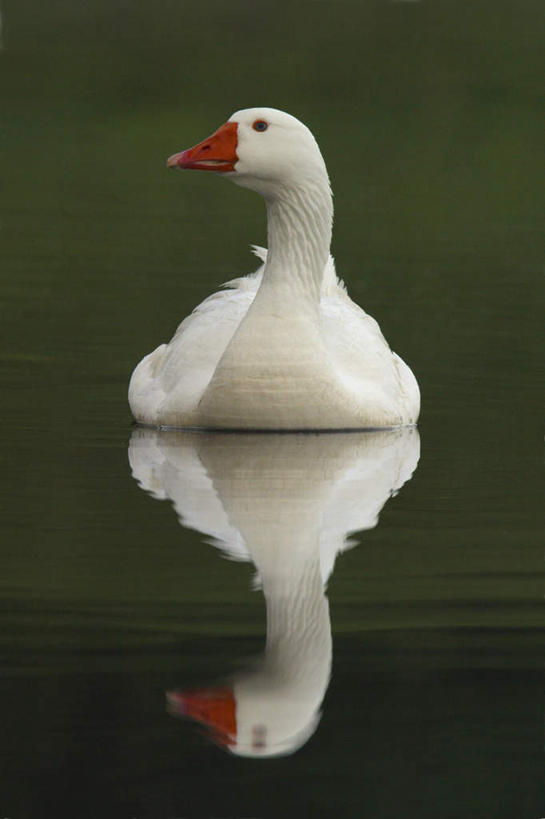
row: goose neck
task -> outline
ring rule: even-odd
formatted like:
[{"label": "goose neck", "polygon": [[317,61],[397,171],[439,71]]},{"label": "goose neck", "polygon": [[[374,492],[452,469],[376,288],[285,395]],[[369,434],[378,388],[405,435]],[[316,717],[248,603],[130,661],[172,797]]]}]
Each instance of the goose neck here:
[{"label": "goose neck", "polygon": [[297,676],[307,669],[321,664],[325,661],[327,665],[331,650],[331,632],[328,601],[325,595],[318,565],[309,568],[309,573],[287,588],[281,588],[276,584],[265,584],[263,589],[266,601],[267,623],[266,662],[270,668],[275,667],[283,669],[283,674]]},{"label": "goose neck", "polygon": [[304,185],[283,188],[267,199],[268,254],[262,283],[267,288],[278,289],[295,297],[301,297],[319,302],[324,269],[329,255],[331,238],[333,210],[328,179],[317,182],[308,182]]}]

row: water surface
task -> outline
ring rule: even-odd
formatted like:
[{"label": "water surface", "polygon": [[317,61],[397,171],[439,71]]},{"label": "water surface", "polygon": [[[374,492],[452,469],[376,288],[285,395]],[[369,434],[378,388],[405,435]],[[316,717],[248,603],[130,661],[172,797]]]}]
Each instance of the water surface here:
[{"label": "water surface", "polygon": [[[538,0],[392,3],[186,4],[4,1],[1,65],[3,181],[2,230],[2,471],[4,506],[0,563],[3,732],[0,813],[12,817],[300,817],[538,817],[543,815],[543,366],[542,77],[543,12]],[[416,372],[423,394],[420,461],[413,477],[384,507],[378,525],[353,535],[357,545],[337,556],[327,587],[331,633],[331,678],[319,705],[320,721],[296,752],[269,759],[244,759],[211,742],[196,722],[175,720],[166,709],[165,692],[194,689],[243,673],[263,650],[267,626],[263,592],[253,588],[253,563],[225,560],[203,532],[181,526],[170,502],[160,503],[144,493],[131,474],[127,453],[132,433],[125,388],[136,361],[171,335],[180,319],[221,282],[254,268],[249,243],[265,243],[264,207],[254,195],[207,175],[166,173],[164,158],[204,138],[236,109],[259,103],[286,109],[309,124],[323,149],[335,193],[334,256],[351,295],[379,320],[387,339]]]}]

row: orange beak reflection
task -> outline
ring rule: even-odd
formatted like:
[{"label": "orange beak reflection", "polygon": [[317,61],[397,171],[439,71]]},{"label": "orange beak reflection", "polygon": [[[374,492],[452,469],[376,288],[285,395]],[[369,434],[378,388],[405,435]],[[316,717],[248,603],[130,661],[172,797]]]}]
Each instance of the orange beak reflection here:
[{"label": "orange beak reflection", "polygon": [[167,692],[167,709],[173,716],[188,717],[205,725],[210,731],[212,739],[218,744],[224,746],[233,745],[236,740],[237,727],[236,722],[236,704],[232,689],[219,687],[180,691],[173,691]]},{"label": "orange beak reflection", "polygon": [[229,122],[223,125],[213,134],[204,141],[189,149],[171,156],[167,161],[167,166],[171,168],[194,169],[219,172],[235,171],[235,165],[238,160],[237,149],[237,123]]}]

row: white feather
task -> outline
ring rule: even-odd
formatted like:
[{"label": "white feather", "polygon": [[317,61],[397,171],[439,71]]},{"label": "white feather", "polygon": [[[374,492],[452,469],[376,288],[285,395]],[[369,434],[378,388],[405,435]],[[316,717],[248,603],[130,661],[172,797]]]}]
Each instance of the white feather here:
[{"label": "white feather", "polygon": [[[272,109],[252,109],[234,114],[230,122],[237,122],[239,162],[229,176],[237,183],[256,190],[267,198],[269,250],[254,245],[253,251],[263,264],[255,273],[228,281],[221,290],[208,297],[181,323],[169,345],[163,344],[142,360],[133,373],[129,389],[129,401],[137,422],[155,426],[236,428],[241,429],[338,429],[411,425],[417,421],[420,399],[417,382],[408,366],[390,350],[377,323],[350,299],[343,283],[337,277],[329,249],[332,215],[331,195],[325,166],[312,134],[294,118]],[[252,130],[251,124],[258,116],[271,122],[266,138]]]}]

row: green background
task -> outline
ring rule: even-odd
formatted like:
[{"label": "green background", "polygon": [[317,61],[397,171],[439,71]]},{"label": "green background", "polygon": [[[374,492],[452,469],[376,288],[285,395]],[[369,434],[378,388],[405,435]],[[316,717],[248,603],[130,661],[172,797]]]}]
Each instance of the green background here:
[{"label": "green background", "polygon": [[[57,816],[242,817],[540,817],[543,813],[543,408],[544,387],[543,143],[544,9],[539,0],[423,0],[419,2],[144,2],[125,0],[4,0],[0,72],[2,379],[2,542],[0,562],[3,733],[0,814],[16,819]],[[334,257],[352,297],[378,319],[389,343],[412,366],[422,389],[422,459],[413,479],[385,508],[379,526],[339,560],[329,586],[334,646],[333,674],[317,733],[294,757],[259,763],[229,757],[164,713],[164,689],[206,682],[261,649],[264,632],[263,598],[250,590],[251,566],[224,561],[197,533],[181,529],[171,508],[145,497],[131,477],[126,455],[132,424],[125,397],[130,372],[141,357],[170,336],[180,320],[221,282],[256,268],[247,246],[265,242],[265,210],[257,196],[206,174],[171,174],[165,170],[165,157],[205,138],[237,109],[265,104],[289,111],[310,126],[323,150],[335,196]]]}]

